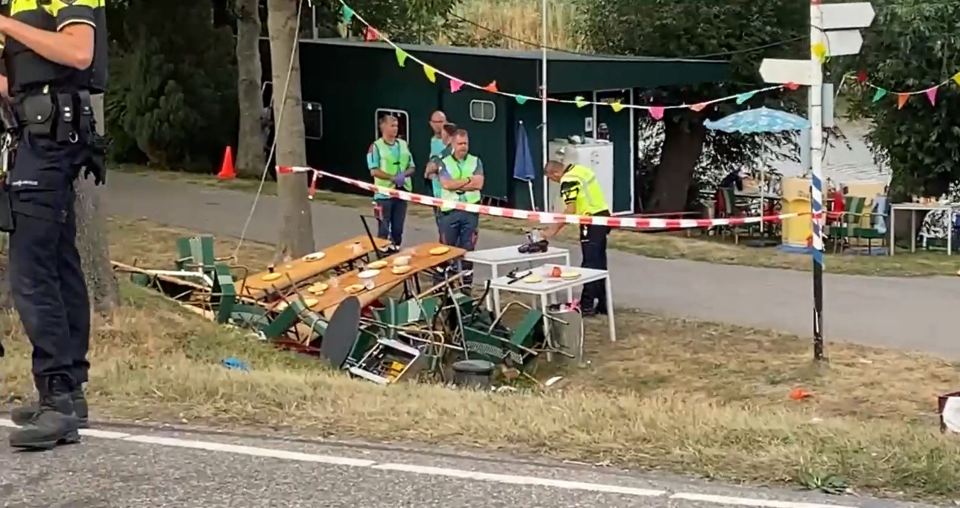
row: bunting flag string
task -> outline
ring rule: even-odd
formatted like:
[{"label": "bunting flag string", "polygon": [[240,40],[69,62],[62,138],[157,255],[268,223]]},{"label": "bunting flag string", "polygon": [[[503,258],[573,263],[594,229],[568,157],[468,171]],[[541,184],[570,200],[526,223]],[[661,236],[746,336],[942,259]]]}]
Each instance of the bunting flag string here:
[{"label": "bunting flag string", "polygon": [[[890,89],[875,84],[870,81],[868,74],[864,69],[855,74],[856,80],[859,84],[874,90],[872,98],[872,103],[877,103],[889,95],[896,98],[898,109],[903,109],[911,97],[919,95],[925,95],[931,106],[936,106],[939,90],[952,82],[960,87],[960,71],[956,72],[952,77],[946,79],[939,83],[929,87],[917,90],[909,91],[891,91]],[[844,80],[854,75],[852,72],[844,76]]]},{"label": "bunting flag string", "polygon": [[[364,26],[364,40],[369,41],[382,41],[394,49],[398,66],[403,68],[408,60],[415,62],[421,66],[426,77],[432,83],[437,83],[437,75],[448,79],[451,93],[458,93],[464,86],[474,89],[512,98],[521,106],[529,101],[542,102],[543,98],[512,93],[499,90],[496,79],[486,85],[482,85],[458,78],[444,71],[431,66],[416,56],[411,54],[395,43],[369,23],[343,0],[338,0],[342,6],[342,18],[345,24],[355,19]],[[578,95],[573,100],[548,97],[544,100],[550,103],[572,104],[580,108],[588,106],[610,107],[616,114],[626,109],[644,110],[655,120],[662,120],[667,110],[688,109],[695,112],[699,112],[714,104],[730,101],[735,101],[739,106],[761,93],[784,90],[797,90],[800,86],[791,82],[787,84],[770,86],[693,104],[665,105],[647,105],[625,104],[620,99],[609,102],[595,102]]]}]

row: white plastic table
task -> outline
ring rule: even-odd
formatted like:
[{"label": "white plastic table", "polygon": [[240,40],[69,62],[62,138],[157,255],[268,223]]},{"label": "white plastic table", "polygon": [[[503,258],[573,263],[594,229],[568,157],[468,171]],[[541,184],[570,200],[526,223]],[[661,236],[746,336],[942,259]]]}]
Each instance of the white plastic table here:
[{"label": "white plastic table", "polygon": [[[613,295],[609,272],[605,270],[591,269],[578,267],[560,266],[562,271],[576,271],[582,275],[578,278],[569,280],[565,279],[551,278],[546,276],[554,265],[550,265],[545,267],[533,269],[533,274],[540,276],[542,280],[536,283],[530,283],[520,280],[511,283],[511,279],[505,275],[491,280],[491,289],[495,289],[517,293],[539,296],[541,301],[541,310],[546,317],[547,313],[547,301],[549,295],[561,291],[572,291],[574,287],[582,286],[590,282],[604,280],[607,300],[607,307],[609,322],[609,337],[611,342],[616,341]],[[549,323],[548,319],[544,316],[543,321],[545,335],[548,345],[552,345]],[[499,306],[496,311],[499,316]]]},{"label": "white plastic table", "polygon": [[946,211],[945,216],[947,239],[947,256],[952,255],[952,215],[953,205],[934,203],[929,204],[911,203],[900,203],[891,205],[890,218],[890,232],[889,253],[890,257],[894,255],[895,234],[895,214],[898,210],[911,212],[911,252],[916,252],[916,238],[917,234],[916,229],[916,213],[922,211],[936,211],[941,210]]},{"label": "white plastic table", "polygon": [[[523,254],[518,251],[518,246],[480,250],[469,252],[465,255],[464,259],[473,263],[490,266],[491,272],[491,280],[495,280],[500,276],[499,267],[503,265],[512,265],[527,263],[528,269],[534,268],[533,263],[553,259],[562,258],[565,266],[570,264],[570,254],[568,249],[549,246],[546,252]],[[489,294],[487,298],[487,307],[499,314],[500,308],[499,290],[491,287],[493,302],[492,307]],[[568,292],[568,301],[572,301],[573,297],[572,288]]]}]

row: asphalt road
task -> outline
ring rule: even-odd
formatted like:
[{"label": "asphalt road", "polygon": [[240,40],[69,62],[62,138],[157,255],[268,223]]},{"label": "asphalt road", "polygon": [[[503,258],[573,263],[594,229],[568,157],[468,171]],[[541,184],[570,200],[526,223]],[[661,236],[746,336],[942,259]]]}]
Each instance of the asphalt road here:
[{"label": "asphalt road", "polygon": [[[611,250],[608,254],[616,305],[669,315],[779,330],[810,337],[812,326],[812,293],[811,274],[802,272],[686,261],[653,259]],[[960,359],[955,316],[960,278],[938,277],[904,279],[827,274],[824,279],[826,340],[843,340],[870,345],[922,351]],[[196,186],[123,173],[112,173],[105,195],[105,209],[111,214],[132,217],[144,217],[154,221],[220,235],[239,236],[254,199],[251,193]],[[313,221],[317,246],[327,245],[363,233],[357,210],[318,203],[313,203]],[[254,241],[275,242],[279,217],[278,199],[273,196],[262,196],[246,236]],[[404,241],[407,245],[437,239],[433,221],[409,217]],[[495,231],[481,231],[478,249],[519,244],[518,236]],[[574,263],[579,263],[579,247],[570,246]]]},{"label": "asphalt road", "polygon": [[326,443],[154,429],[117,427],[87,432],[81,443],[41,453],[16,452],[5,446],[11,422],[0,419],[0,499],[5,507],[47,506],[100,508],[111,507],[257,507],[268,506],[367,507],[390,506],[415,507],[680,507],[743,506],[781,508],[861,507],[894,508],[916,505],[851,496],[831,496],[799,491],[722,486],[696,481],[578,465],[527,462],[514,457],[447,451],[410,449],[365,443]]}]

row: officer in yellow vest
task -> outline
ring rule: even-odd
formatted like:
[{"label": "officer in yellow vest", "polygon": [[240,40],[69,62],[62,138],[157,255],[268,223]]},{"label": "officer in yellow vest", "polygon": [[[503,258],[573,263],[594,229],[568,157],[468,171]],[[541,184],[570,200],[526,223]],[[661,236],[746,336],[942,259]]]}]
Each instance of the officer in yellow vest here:
[{"label": "officer in yellow vest", "polygon": [[[484,183],[484,172],[481,159],[469,153],[469,136],[467,130],[459,129],[454,134],[452,140],[452,153],[441,159],[440,170],[441,198],[448,201],[456,201],[473,204],[480,203],[482,190]],[[442,242],[447,245],[459,247],[472,252],[475,248],[478,236],[479,214],[462,210],[458,210],[448,206],[442,206],[440,213],[440,226]],[[472,274],[465,274],[463,281],[467,288],[472,284]],[[472,262],[462,261],[459,266],[466,270],[472,270]]]},{"label": "officer in yellow vest", "polygon": [[[564,213],[585,216],[609,216],[610,212],[594,171],[582,165],[569,165],[556,161],[549,161],[545,168],[545,174],[551,181],[561,184],[560,195],[565,207]],[[582,255],[582,268],[607,270],[607,258],[606,249],[609,230],[608,226],[592,225],[580,225],[580,240]],[[607,314],[607,307],[605,286],[603,280],[585,284],[581,297],[581,308],[584,315]],[[548,239],[555,237],[566,223],[558,223],[550,226],[544,233],[544,237]]]},{"label": "officer in yellow vest", "polygon": [[13,130],[16,136],[15,157],[0,189],[0,197],[12,213],[0,219],[0,230],[9,232],[9,276],[14,304],[33,347],[32,370],[39,397],[36,404],[15,408],[10,417],[21,428],[9,436],[12,447],[44,449],[81,440],[77,429],[86,425],[87,409],[82,386],[87,381],[90,322],[89,299],[76,241],[74,180],[79,176],[93,175],[97,184],[105,183],[105,142],[98,133],[90,96],[105,92],[107,81],[107,28],[103,0],[11,0],[4,15],[0,15],[0,32],[4,40],[4,74],[0,82],[0,92],[11,101],[16,120]]},{"label": "officer in yellow vest", "polygon": [[[368,167],[377,186],[408,191],[412,190],[412,176],[415,172],[414,161],[406,141],[398,137],[399,127],[397,117],[390,115],[385,115],[380,118],[379,125],[381,137],[370,145],[367,156]],[[379,224],[378,237],[391,240],[394,248],[398,249],[402,242],[407,202],[398,198],[391,198],[387,195],[377,192],[374,197],[375,211]]]}]

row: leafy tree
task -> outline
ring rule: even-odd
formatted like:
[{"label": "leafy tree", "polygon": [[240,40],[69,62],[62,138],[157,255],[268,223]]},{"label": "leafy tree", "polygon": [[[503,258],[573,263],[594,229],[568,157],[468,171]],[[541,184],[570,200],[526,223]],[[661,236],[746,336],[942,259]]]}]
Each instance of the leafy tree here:
[{"label": "leafy tree", "polygon": [[213,28],[211,3],[186,0],[170,0],[163,2],[132,0],[125,11],[119,31],[112,36],[114,40],[111,63],[111,88],[108,94],[108,128],[116,145],[115,149],[130,157],[140,151],[149,161],[167,167],[174,166],[210,168],[210,162],[218,159],[224,146],[229,143],[236,129],[236,72],[233,52],[234,44],[229,27]]},{"label": "leafy tree", "polygon": [[[597,53],[673,57],[724,54],[711,58],[731,60],[732,76],[727,82],[647,91],[640,96],[641,103],[692,104],[765,86],[758,72],[762,58],[808,58],[809,3],[796,0],[726,0],[722,2],[696,2],[688,0],[592,0],[581,3],[581,24],[578,29],[587,44]],[[729,101],[696,113],[688,109],[668,110],[661,123],[641,115],[641,139],[663,139],[641,163],[640,167],[652,166],[652,189],[643,193],[647,210],[674,211],[683,209],[689,200],[697,177],[709,177],[748,165],[759,157],[770,144],[793,143],[787,135],[744,136],[710,132],[703,125],[705,120],[720,118],[741,109],[764,105],[796,112],[804,109],[805,97],[802,92],[758,95],[742,106]],[[741,50],[779,43],[755,52]]]},{"label": "leafy tree", "polygon": [[[432,43],[437,35],[448,28],[448,17],[459,0],[347,0],[347,3],[367,21],[388,35],[392,41],[411,43]],[[341,3],[336,0],[319,0],[314,3],[318,10],[317,15],[321,36],[337,36],[337,26],[341,21]],[[349,28],[352,35],[360,35],[363,25],[354,19]]]},{"label": "leafy tree", "polygon": [[868,86],[855,87],[856,92],[850,98],[850,111],[855,116],[869,116],[873,121],[867,140],[878,161],[887,162],[893,173],[891,190],[901,198],[911,194],[938,196],[949,191],[950,184],[960,181],[960,87],[953,81],[938,90],[935,106],[931,104],[925,94],[912,95],[902,109],[898,109],[897,92],[925,90],[956,75],[960,68],[960,2],[933,0],[874,0],[877,16],[872,26],[864,32],[865,40],[860,56],[852,61],[838,61],[838,65],[832,65],[835,81],[844,73],[866,72],[869,82],[889,92],[874,103],[876,89]]}]

